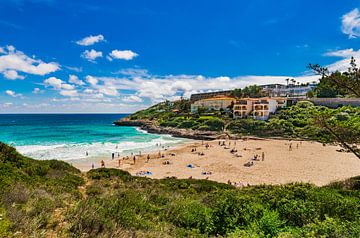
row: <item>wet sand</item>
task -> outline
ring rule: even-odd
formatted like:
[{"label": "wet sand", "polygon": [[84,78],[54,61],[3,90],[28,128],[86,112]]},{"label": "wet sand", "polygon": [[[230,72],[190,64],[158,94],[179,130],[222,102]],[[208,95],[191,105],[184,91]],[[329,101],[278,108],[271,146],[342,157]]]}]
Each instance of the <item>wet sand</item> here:
[{"label": "wet sand", "polygon": [[[119,168],[117,155],[113,161],[110,154],[109,158],[103,158],[106,167],[118,168],[128,171],[134,175],[146,176],[152,178],[162,178],[169,177],[203,179],[207,179],[225,183],[230,181],[240,186],[264,184],[282,184],[294,182],[308,182],[321,186],[337,180],[342,180],[351,177],[360,175],[360,160],[350,153],[338,152],[341,147],[328,145],[324,146],[320,143],[305,141],[296,141],[269,139],[250,139],[246,140],[225,140],[225,146],[218,145],[224,141],[197,141],[166,150],[159,147],[159,151],[150,154],[150,159],[147,163],[147,153],[136,157],[136,164],[133,163],[133,157],[124,161],[120,155],[121,163]],[[91,169],[91,162],[74,163],[73,165],[84,171]],[[94,162],[96,168],[100,167],[100,158]],[[142,171],[150,171],[150,175],[143,175]],[[249,167],[243,165],[248,163],[253,165]],[[163,157],[159,158],[160,149]],[[238,152],[231,153],[232,148]],[[259,157],[254,160],[255,154]],[[195,147],[197,151],[191,152]],[[261,158],[264,152],[264,160]],[[167,160],[169,164],[164,164]],[[209,147],[205,148],[207,143]]]}]

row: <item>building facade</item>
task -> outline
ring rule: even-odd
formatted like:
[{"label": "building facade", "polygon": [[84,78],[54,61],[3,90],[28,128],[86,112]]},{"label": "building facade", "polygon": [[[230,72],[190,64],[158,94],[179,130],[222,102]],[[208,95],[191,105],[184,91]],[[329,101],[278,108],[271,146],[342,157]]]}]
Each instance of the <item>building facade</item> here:
[{"label": "building facade", "polygon": [[212,98],[217,97],[231,97],[233,91],[231,90],[225,90],[227,91],[222,91],[210,92],[202,93],[192,94],[190,97],[190,101],[194,102],[200,100]]},{"label": "building facade", "polygon": [[267,120],[271,114],[275,113],[278,108],[286,107],[287,103],[286,98],[276,97],[273,98],[269,97],[265,97],[263,98],[244,98],[236,101],[233,107],[233,116],[235,119],[240,118],[248,118],[250,117],[259,120]]},{"label": "building facade", "polygon": [[214,98],[209,98],[196,101],[195,102],[191,104],[191,112],[193,113],[197,113],[199,109],[200,108],[204,108],[207,110],[215,110],[217,111],[222,109],[225,110],[230,110],[230,104],[231,106],[234,102],[235,104],[235,98],[231,97],[212,97]]}]

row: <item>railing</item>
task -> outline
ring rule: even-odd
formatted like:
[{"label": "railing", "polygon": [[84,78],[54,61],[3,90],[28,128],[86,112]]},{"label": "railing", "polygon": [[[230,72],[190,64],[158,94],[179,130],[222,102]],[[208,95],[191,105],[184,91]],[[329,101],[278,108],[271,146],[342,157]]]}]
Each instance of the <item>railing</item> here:
[{"label": "railing", "polygon": [[269,102],[267,101],[256,101],[258,102],[254,102],[254,104],[269,104]]}]

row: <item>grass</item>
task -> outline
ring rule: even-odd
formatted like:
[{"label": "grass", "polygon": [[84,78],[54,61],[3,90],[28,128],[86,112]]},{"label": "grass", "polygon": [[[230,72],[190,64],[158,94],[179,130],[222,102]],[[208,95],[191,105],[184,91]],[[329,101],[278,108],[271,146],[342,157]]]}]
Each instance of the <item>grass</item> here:
[{"label": "grass", "polygon": [[13,237],[16,233],[21,237],[44,237],[56,234],[62,237],[360,237],[360,177],[354,178],[320,187],[309,184],[290,184],[278,186],[254,186],[238,189],[229,185],[206,180],[182,179],[152,179],[132,176],[127,172],[115,169],[96,169],[84,174],[66,163],[57,161],[36,161],[18,154],[14,149],[4,144],[0,144],[0,187],[0,237]]}]

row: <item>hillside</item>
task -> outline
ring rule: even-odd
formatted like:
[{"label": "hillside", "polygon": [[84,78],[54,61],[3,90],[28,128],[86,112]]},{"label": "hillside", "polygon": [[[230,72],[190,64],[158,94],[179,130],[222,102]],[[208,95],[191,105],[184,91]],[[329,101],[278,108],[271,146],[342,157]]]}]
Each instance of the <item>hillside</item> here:
[{"label": "hillside", "polygon": [[281,186],[259,186],[237,189],[229,185],[203,180],[182,180],[170,179],[156,180],[132,176],[128,173],[117,169],[102,169],[92,170],[86,174],[82,174],[76,169],[64,162],[56,161],[36,161],[18,154],[15,149],[0,142],[0,237],[155,237],[321,237],[360,237],[360,177],[319,188],[309,184],[292,184]]},{"label": "hillside", "polygon": [[[338,125],[356,133],[357,141],[359,144],[360,132],[360,107],[345,106],[335,109],[328,108],[323,106],[316,106],[312,103],[307,101],[301,101],[294,105],[280,110],[266,121],[255,120],[251,118],[245,119],[233,119],[231,114],[221,111],[205,111],[192,114],[189,111],[189,100],[180,100],[182,101],[160,103],[144,110],[139,111],[121,120],[114,123],[117,125],[127,125],[139,126],[146,130],[152,132],[173,134],[176,136],[190,137],[197,134],[199,138],[207,138],[212,139],[226,135],[234,137],[249,136],[270,137],[299,138],[317,141],[325,143],[331,143],[336,141],[336,138],[327,130],[316,123],[319,115],[326,115],[333,126]],[[207,137],[201,135],[212,135]]]}]

